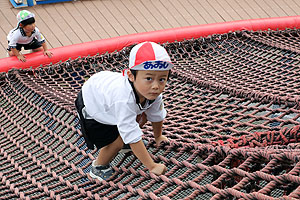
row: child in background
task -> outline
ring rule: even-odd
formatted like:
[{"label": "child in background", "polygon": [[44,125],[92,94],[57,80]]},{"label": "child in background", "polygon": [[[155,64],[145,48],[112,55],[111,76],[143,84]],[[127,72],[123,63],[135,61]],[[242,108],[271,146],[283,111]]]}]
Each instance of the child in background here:
[{"label": "child in background", "polygon": [[16,56],[20,61],[25,62],[26,60],[25,56],[21,53],[22,48],[23,46],[26,51],[30,49],[34,52],[40,51],[44,50],[44,55],[47,55],[48,57],[52,57],[52,53],[48,50],[45,40],[45,39],[38,29],[35,24],[35,15],[32,13],[26,10],[21,10],[17,15],[18,24],[17,27],[10,31],[7,37],[8,43],[8,55],[11,56]]},{"label": "child in background", "polygon": [[142,131],[140,127],[144,124],[146,119],[152,123],[155,141],[157,146],[163,141],[167,141],[166,137],[162,135],[162,129],[163,121],[166,116],[166,111],[163,105],[162,93],[165,87],[173,65],[167,52],[162,46],[152,42],[143,42],[133,47],[129,56],[129,70],[124,70],[123,74],[115,72],[103,71],[95,74],[88,79],[84,84],[76,99],[75,104],[80,118],[81,130],[87,144],[88,148],[93,149],[95,145],[100,151],[96,159],[92,163],[90,174],[91,177],[101,180],[106,180],[113,176],[114,171],[110,164],[111,161],[124,146],[124,144],[128,144],[135,155],[147,168],[151,172],[157,175],[164,174],[167,169],[165,164],[155,163],[148,152],[142,140]]}]

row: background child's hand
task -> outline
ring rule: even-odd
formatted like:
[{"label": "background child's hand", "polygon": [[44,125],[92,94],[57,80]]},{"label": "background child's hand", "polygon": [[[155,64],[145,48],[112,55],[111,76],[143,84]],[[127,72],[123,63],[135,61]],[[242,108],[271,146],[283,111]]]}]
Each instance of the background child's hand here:
[{"label": "background child's hand", "polygon": [[19,61],[20,60],[22,62],[26,62],[26,59],[24,55],[23,54],[19,54],[17,57]]},{"label": "background child's hand", "polygon": [[161,175],[165,173],[167,170],[166,166],[164,164],[156,163],[155,164],[154,168],[153,168],[149,171],[157,175]]},{"label": "background child's hand", "polygon": [[159,146],[162,141],[168,141],[167,137],[163,135],[160,136],[156,138],[155,139],[157,147],[158,146]]},{"label": "background child's hand", "polygon": [[47,55],[50,59],[52,57],[53,53],[49,51],[44,51],[44,55]]}]

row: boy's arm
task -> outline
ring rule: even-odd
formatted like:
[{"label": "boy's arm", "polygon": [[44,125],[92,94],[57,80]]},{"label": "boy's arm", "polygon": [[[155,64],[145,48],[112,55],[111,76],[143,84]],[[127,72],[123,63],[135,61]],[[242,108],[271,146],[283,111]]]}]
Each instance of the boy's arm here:
[{"label": "boy's arm", "polygon": [[156,145],[159,146],[162,141],[166,141],[168,140],[167,137],[166,137],[162,135],[162,131],[163,121],[159,121],[161,122],[152,122],[153,131],[155,140],[156,141]]},{"label": "boy's arm", "polygon": [[167,170],[165,165],[159,163],[155,163],[148,152],[142,140],[138,141],[138,142],[130,144],[130,146],[132,150],[135,155],[149,170],[151,172],[157,175],[159,175],[164,174],[166,170]]},{"label": "boy's arm", "polygon": [[19,60],[23,62],[26,62],[26,59],[24,55],[19,52],[16,48],[11,48],[11,50],[13,53],[18,59]]}]

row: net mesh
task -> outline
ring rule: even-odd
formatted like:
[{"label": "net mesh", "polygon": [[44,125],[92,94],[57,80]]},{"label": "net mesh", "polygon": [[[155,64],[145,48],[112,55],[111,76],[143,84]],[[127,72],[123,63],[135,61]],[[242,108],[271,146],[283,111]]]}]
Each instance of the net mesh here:
[{"label": "net mesh", "polygon": [[299,108],[300,80],[300,37],[298,29],[288,29],[283,31],[244,31],[206,37],[171,43],[162,44],[168,51],[175,66],[164,93],[164,101],[168,114],[164,124],[164,134],[170,139],[156,148],[150,123],[143,128],[144,139],[148,141],[147,147],[153,159],[166,165],[168,169],[165,175],[157,176],[149,172],[132,153],[119,153],[112,162],[113,167],[117,173],[108,181],[100,181],[90,178],[88,174],[92,161],[97,154],[96,150],[88,150],[81,135],[80,127],[74,105],[75,98],[84,82],[92,75],[100,71],[107,70],[121,72],[128,64],[128,56],[132,45],[118,52],[81,58],[34,69],[19,69],[0,74],[0,199],[162,199],[300,199],[300,144],[300,113]]}]

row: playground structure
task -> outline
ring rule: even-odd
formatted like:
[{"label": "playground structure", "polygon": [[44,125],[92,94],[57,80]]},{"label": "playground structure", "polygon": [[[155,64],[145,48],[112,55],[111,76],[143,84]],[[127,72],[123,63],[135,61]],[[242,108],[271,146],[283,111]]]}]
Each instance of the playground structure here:
[{"label": "playground structure", "polygon": [[[0,199],[39,199],[43,198],[64,199],[185,199],[300,199],[299,158],[299,130],[300,126],[299,99],[299,17],[279,18],[242,21],[190,27],[132,35],[54,49],[54,57],[50,59],[43,57],[40,52],[28,55],[28,62],[23,66],[14,58],[0,59],[0,68],[3,72],[0,76],[0,109],[1,121],[0,140],[1,168]],[[96,151],[87,151],[80,134],[77,116],[74,109],[74,99],[84,81],[94,73],[104,70],[122,71],[128,63],[128,54],[132,45],[147,40],[159,42],[166,47],[175,66],[164,96],[168,115],[164,127],[165,135],[171,140],[155,148],[150,125],[144,128],[144,138],[149,141],[148,147],[155,161],[164,162],[169,169],[165,175],[159,176],[149,173],[131,153],[118,155],[113,164],[117,173],[112,180],[100,182],[86,175]]]},{"label": "playground structure", "polygon": [[39,5],[53,3],[65,2],[70,1],[74,1],[72,0],[10,0],[11,4],[15,7],[13,8],[31,7],[35,5]]}]

